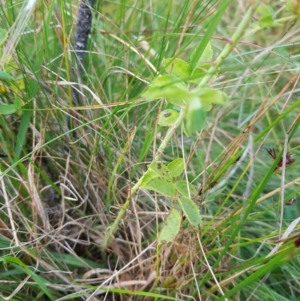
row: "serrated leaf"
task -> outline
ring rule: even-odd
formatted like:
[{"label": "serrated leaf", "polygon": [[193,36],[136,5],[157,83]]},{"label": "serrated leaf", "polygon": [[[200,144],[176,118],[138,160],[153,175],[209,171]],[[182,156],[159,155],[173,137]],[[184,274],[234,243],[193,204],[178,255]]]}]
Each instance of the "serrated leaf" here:
[{"label": "serrated leaf", "polygon": [[267,16],[262,18],[258,21],[259,26],[262,28],[267,28],[278,27],[282,27],[282,24],[279,23],[275,21],[274,20],[271,16]]},{"label": "serrated leaf", "polygon": [[153,170],[149,170],[149,168],[142,177],[141,180],[141,187],[145,187],[146,184],[153,179],[158,177],[158,176]]},{"label": "serrated leaf", "polygon": [[185,99],[175,98],[168,98],[168,102],[174,105],[181,106],[183,106],[187,103],[183,100]]},{"label": "serrated leaf", "polygon": [[0,28],[0,46],[2,46],[4,44],[8,37],[8,31],[2,28]]},{"label": "serrated leaf", "polygon": [[[197,67],[199,66],[204,62],[208,62],[212,60],[213,58],[213,50],[210,42],[209,41],[205,48],[201,56],[198,60],[196,65]],[[190,59],[192,62],[195,58],[196,61],[197,51],[198,51],[198,47],[196,47],[194,51],[192,53]]]},{"label": "serrated leaf", "polygon": [[[197,84],[199,84],[202,79],[207,73],[209,69],[211,66],[212,65],[208,63],[205,63],[201,64],[192,71],[190,82]],[[218,75],[219,69],[218,69],[217,73],[212,76],[211,80],[214,81]]]},{"label": "serrated leaf", "polygon": [[200,214],[198,206],[190,199],[186,197],[180,197],[182,198],[178,198],[177,200],[181,206],[182,209],[185,215],[189,222],[192,226],[197,227],[200,225],[202,220]]},{"label": "serrated leaf", "polygon": [[[190,196],[193,197],[195,197],[197,194],[197,189],[194,185],[183,180],[180,180],[175,183],[175,186],[178,192],[183,196],[189,196],[189,193],[190,191]],[[188,186],[189,188],[189,192],[188,191]]]},{"label": "serrated leaf", "polygon": [[14,104],[6,105],[2,105],[1,103],[0,108],[0,115],[6,115],[15,113],[18,109],[16,108]]},{"label": "serrated leaf", "polygon": [[165,178],[166,179],[170,179],[169,172],[169,171],[166,165],[162,163],[158,162],[154,162],[149,165],[148,164],[148,168],[151,172],[152,171],[159,177]]},{"label": "serrated leaf", "polygon": [[167,168],[171,177],[177,177],[181,175],[183,173],[184,169],[184,162],[183,158],[178,158],[174,160],[167,165]]},{"label": "serrated leaf", "polygon": [[190,75],[191,71],[190,69],[190,65],[185,61],[181,59],[177,58],[168,58],[163,60],[163,65],[165,66],[166,70],[167,73],[172,74],[178,77],[183,79],[187,79]]},{"label": "serrated leaf", "polygon": [[179,114],[179,112],[173,109],[167,109],[163,111],[162,111],[159,116],[158,124],[162,126],[171,126],[175,123],[178,118]]},{"label": "serrated leaf", "polygon": [[268,16],[272,17],[272,19],[274,18],[275,14],[275,13],[272,7],[268,5],[262,4],[260,4],[257,9],[257,13],[261,15],[263,17],[268,17]]},{"label": "serrated leaf", "polygon": [[208,110],[206,109],[207,107],[205,106],[211,107],[211,104],[217,104],[222,105],[226,104],[228,97],[223,91],[216,89],[208,87],[202,87],[198,89],[193,91],[200,99],[202,103],[203,107],[204,110]]},{"label": "serrated leaf", "polygon": [[207,64],[204,64],[204,65],[200,67],[196,67],[193,71],[191,75],[191,81],[194,82],[198,83],[199,80],[205,76],[207,72],[211,65]]},{"label": "serrated leaf", "polygon": [[258,7],[257,12],[261,17],[258,22],[258,25],[262,28],[280,27],[284,26],[283,25],[275,20],[275,12],[271,6],[263,4],[262,4]]},{"label": "serrated leaf", "polygon": [[209,41],[203,52],[199,60],[197,65],[198,65],[204,62],[208,62],[212,60],[213,58],[213,50],[210,42]]},{"label": "serrated leaf", "polygon": [[153,80],[150,84],[148,88],[142,93],[142,97],[144,97],[151,101],[154,100],[161,98],[181,99],[185,99],[189,97],[189,92],[186,85],[184,83],[181,79],[172,75],[166,74],[168,75],[161,75]]},{"label": "serrated leaf", "polygon": [[188,136],[202,129],[205,123],[205,119],[206,115],[205,111],[203,109],[202,103],[200,99],[201,98],[194,98],[188,103],[188,107],[186,116],[185,117],[185,130]]},{"label": "serrated leaf", "polygon": [[154,191],[166,196],[175,197],[176,191],[175,187],[172,183],[168,181],[165,178],[159,177],[157,178],[152,179],[143,185],[144,188],[150,190]]},{"label": "serrated leaf", "polygon": [[204,102],[203,101],[202,106],[203,111],[207,112],[211,110],[212,108],[212,104],[209,102]]},{"label": "serrated leaf", "polygon": [[160,233],[157,241],[159,246],[160,245],[164,243],[172,242],[174,240],[180,229],[181,221],[181,216],[178,210],[174,209],[172,209],[169,214],[163,227]]}]

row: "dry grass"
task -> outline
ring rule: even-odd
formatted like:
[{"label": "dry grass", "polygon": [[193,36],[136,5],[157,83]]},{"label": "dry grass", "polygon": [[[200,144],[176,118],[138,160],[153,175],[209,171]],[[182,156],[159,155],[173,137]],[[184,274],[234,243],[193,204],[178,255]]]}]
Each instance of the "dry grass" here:
[{"label": "dry grass", "polygon": [[[94,9],[94,27],[85,64],[85,70],[71,78],[74,52],[71,40],[78,3],[59,1],[52,6],[41,2],[13,28],[13,14],[23,10],[4,1],[5,7],[0,10],[0,28],[12,28],[8,51],[13,55],[17,67],[14,73],[24,75],[26,88],[16,92],[26,104],[22,115],[0,116],[2,152],[8,157],[2,158],[0,184],[1,189],[0,236],[2,262],[0,288],[2,295],[12,300],[135,300],[224,300],[226,292],[238,300],[271,300],[281,294],[280,300],[287,298],[285,292],[289,290],[291,296],[296,296],[299,290],[297,252],[293,244],[295,237],[284,244],[276,238],[286,238],[299,228],[295,221],[300,208],[297,201],[293,210],[286,209],[284,202],[298,195],[298,179],[296,171],[299,140],[296,134],[299,118],[297,111],[298,84],[297,53],[293,46],[299,39],[298,21],[285,22],[283,27],[263,30],[241,41],[222,66],[217,81],[211,84],[227,92],[231,102],[226,108],[215,107],[208,113],[206,127],[194,137],[185,137],[183,132],[177,131],[163,157],[166,162],[184,156],[187,167],[185,178],[200,186],[197,202],[204,221],[199,229],[191,228],[183,216],[181,231],[173,242],[158,246],[156,240],[170,209],[177,205],[166,197],[141,189],[132,198],[131,204],[107,248],[103,249],[104,238],[127,198],[130,189],[143,174],[164,137],[165,131],[157,125],[157,117],[166,102],[149,103],[139,97],[140,93],[154,76],[163,58],[178,55],[187,58],[206,30],[198,30],[218,10],[219,1],[208,1],[204,3],[173,1],[169,3],[106,3]],[[211,41],[216,52],[221,50],[238,25],[248,5],[244,0],[229,5]],[[264,148],[275,146],[281,160],[281,172],[273,173],[278,163],[269,157]],[[71,87],[78,89],[81,102],[73,108]],[[16,94],[9,92],[0,95],[2,103],[12,103]],[[284,163],[288,150],[297,159],[287,170]],[[282,5],[279,1],[271,4],[280,17]],[[18,143],[22,147],[17,155]]]}]

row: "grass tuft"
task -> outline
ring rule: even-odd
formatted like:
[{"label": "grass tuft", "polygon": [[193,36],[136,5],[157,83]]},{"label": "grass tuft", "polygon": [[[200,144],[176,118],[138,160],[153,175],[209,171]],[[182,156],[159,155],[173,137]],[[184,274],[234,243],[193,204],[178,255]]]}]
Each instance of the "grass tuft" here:
[{"label": "grass tuft", "polygon": [[[246,1],[89,1],[93,22],[84,56],[77,57],[82,45],[75,45],[74,36],[78,36],[78,17],[79,1],[14,1],[2,0],[0,10],[0,209],[0,299],[11,300],[298,300],[300,272],[299,267],[299,177],[296,169],[299,164],[299,65],[298,61],[299,27],[295,0],[287,9],[282,1],[267,1],[265,6]],[[226,106],[214,106],[207,112],[202,130],[188,136],[182,124],[187,112],[182,110],[174,126],[167,129],[158,122],[162,110],[178,108],[164,99],[149,101],[140,95],[158,75],[165,74],[164,59],[173,58],[189,61],[189,66],[196,67],[209,42],[213,51],[213,57],[202,71],[206,74],[198,84],[220,90],[230,96]],[[184,171],[178,180],[185,181],[190,196],[202,216],[199,228],[192,227],[180,206],[184,200],[142,188],[143,177],[151,161],[167,164],[178,158],[184,158]],[[172,209],[180,210],[180,231],[170,242],[158,244],[157,240]],[[196,86],[195,81],[189,87],[191,93]],[[192,187],[196,187],[196,195],[192,195]],[[8,34],[1,43],[2,33]]]}]

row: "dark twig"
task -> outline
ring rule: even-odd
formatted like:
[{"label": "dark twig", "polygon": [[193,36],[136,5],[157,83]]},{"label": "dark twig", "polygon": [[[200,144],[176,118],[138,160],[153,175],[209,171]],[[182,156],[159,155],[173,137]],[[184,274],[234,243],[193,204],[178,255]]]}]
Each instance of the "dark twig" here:
[{"label": "dark twig", "polygon": [[[292,158],[292,153],[291,155],[288,151],[286,154],[286,167],[290,165],[295,162],[295,159]],[[271,157],[275,160],[277,156],[274,148],[267,148],[266,150]],[[275,170],[276,170],[282,167],[283,163],[283,157],[281,157],[277,165]]]}]

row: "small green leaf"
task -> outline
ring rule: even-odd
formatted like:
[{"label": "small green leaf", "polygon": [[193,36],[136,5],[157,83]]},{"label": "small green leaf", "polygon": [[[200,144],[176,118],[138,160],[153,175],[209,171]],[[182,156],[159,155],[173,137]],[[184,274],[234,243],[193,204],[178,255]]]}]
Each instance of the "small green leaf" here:
[{"label": "small green leaf", "polygon": [[18,110],[20,110],[22,108],[23,104],[23,102],[21,98],[17,97],[16,97],[14,101],[15,108]]},{"label": "small green leaf", "polygon": [[[202,64],[202,63],[211,61],[213,58],[213,52],[212,47],[210,42],[209,41],[205,48],[203,52],[196,65],[197,67]],[[195,58],[196,60],[197,50],[198,52],[197,46],[191,55],[190,59],[192,62]]]},{"label": "small green leaf", "polygon": [[183,173],[184,169],[184,162],[183,158],[177,158],[168,164],[167,168],[171,177],[177,177],[181,175]]},{"label": "small green leaf", "polygon": [[[205,63],[201,64],[192,71],[190,82],[197,84],[199,84],[202,79],[207,73],[209,69],[211,66],[212,65],[208,63]],[[219,68],[217,72],[217,73],[212,76],[211,80],[213,81],[216,79],[219,72]]]},{"label": "small green leaf", "polygon": [[202,68],[203,67],[196,67],[193,71],[191,75],[191,79],[193,82],[199,79],[204,77],[206,74],[210,66],[209,64],[204,64],[206,65]]},{"label": "small green leaf", "polygon": [[205,123],[205,119],[206,115],[205,111],[203,109],[202,103],[200,99],[196,97],[196,98],[192,99],[188,104],[188,108],[187,113],[185,119],[185,129],[186,133],[188,136],[202,129]]},{"label": "small green leaf", "polygon": [[[183,180],[180,180],[175,183],[175,186],[178,192],[183,196],[189,197],[189,193],[190,191],[190,196],[193,197],[195,197],[197,194],[197,189],[194,185]],[[189,188],[189,192],[188,192],[188,188]]]},{"label": "small green leaf", "polygon": [[198,82],[199,80],[200,79],[204,77],[211,66],[210,64],[204,64],[204,63],[201,65],[196,67],[192,72],[191,77],[191,81],[194,82]]},{"label": "small green leaf", "polygon": [[166,196],[175,197],[176,191],[175,187],[172,183],[168,181],[164,178],[160,177],[152,179],[151,180],[144,184],[142,186],[146,189],[154,191]]},{"label": "small green leaf", "polygon": [[261,28],[267,28],[278,27],[282,27],[283,25],[275,21],[274,20],[271,16],[266,16],[268,17],[264,17],[259,20],[258,23]]},{"label": "small green leaf", "polygon": [[163,111],[162,111],[159,116],[158,124],[162,126],[166,126],[170,127],[171,126],[175,123],[178,118],[179,114],[179,112],[173,109],[167,109]]},{"label": "small green leaf", "polygon": [[212,103],[213,104],[223,105],[227,103],[228,96],[223,91],[216,89],[208,87],[202,87],[198,89],[193,91],[200,99],[202,103],[204,110],[208,110],[206,108],[206,106],[210,107]]},{"label": "small green leaf", "polygon": [[262,4],[257,8],[257,12],[261,17],[259,18],[258,25],[262,28],[280,27],[283,25],[280,23],[275,21],[275,12],[271,6],[263,4]]},{"label": "small green leaf", "polygon": [[273,19],[275,15],[275,13],[272,7],[268,5],[262,4],[260,4],[257,9],[257,13],[263,17],[269,17],[269,15]]},{"label": "small green leaf", "polygon": [[167,166],[162,163],[158,162],[159,163],[154,162],[149,165],[148,164],[148,169],[152,171],[158,176],[162,177],[166,179],[171,179],[169,175],[169,171],[167,167]]},{"label": "small green leaf", "polygon": [[174,105],[180,106],[184,106],[186,103],[184,99],[180,98],[168,98],[168,102]]},{"label": "small green leaf", "polygon": [[2,28],[0,28],[0,46],[2,46],[4,44],[8,37],[8,31]]},{"label": "small green leaf", "polygon": [[6,105],[1,104],[0,107],[0,115],[7,115],[15,113],[18,109],[16,108],[14,104]]},{"label": "small green leaf", "polygon": [[163,64],[165,66],[166,70],[167,73],[172,74],[178,77],[183,79],[187,79],[190,75],[191,72],[189,64],[185,61],[181,59],[177,58],[166,58],[168,59],[164,59]]},{"label": "small green leaf", "polygon": [[172,242],[175,238],[178,233],[179,233],[181,222],[181,216],[178,210],[174,209],[172,209],[169,214],[163,227],[160,233],[157,241],[159,246],[160,245],[164,243]]},{"label": "small green leaf", "polygon": [[14,105],[17,110],[16,114],[17,113],[20,117],[23,113],[22,107],[23,105],[23,101],[20,97],[16,97],[14,101]]},{"label": "small green leaf", "polygon": [[190,223],[192,225],[195,227],[199,226],[201,223],[201,218],[198,206],[190,199],[186,197],[180,197],[182,198],[178,198],[177,200],[181,206],[182,209],[186,217]]},{"label": "small green leaf", "polygon": [[149,170],[149,168],[142,177],[141,180],[141,186],[144,187],[147,183],[153,179],[158,177],[157,172],[156,174],[153,170]]},{"label": "small green leaf", "polygon": [[213,51],[210,41],[205,48],[198,62],[198,65],[202,65],[203,62],[208,62],[212,60],[213,58]]},{"label": "small green leaf", "polygon": [[206,112],[210,111],[212,108],[212,103],[208,102],[203,102],[202,105],[202,109]]},{"label": "small green leaf", "polygon": [[142,93],[142,97],[144,97],[151,101],[157,99],[162,98],[181,99],[185,99],[189,97],[189,92],[187,87],[181,79],[172,75],[166,74],[168,75],[161,75],[153,80],[150,84],[148,88]]}]

